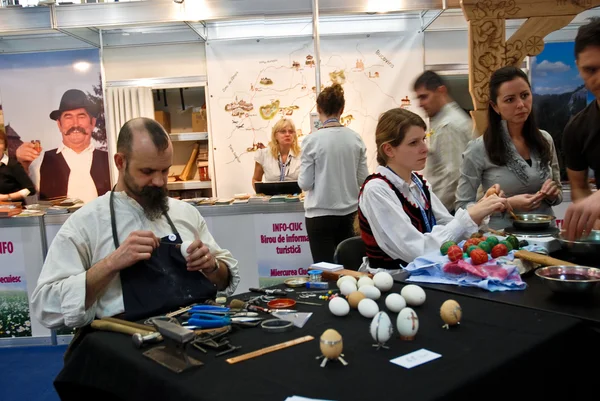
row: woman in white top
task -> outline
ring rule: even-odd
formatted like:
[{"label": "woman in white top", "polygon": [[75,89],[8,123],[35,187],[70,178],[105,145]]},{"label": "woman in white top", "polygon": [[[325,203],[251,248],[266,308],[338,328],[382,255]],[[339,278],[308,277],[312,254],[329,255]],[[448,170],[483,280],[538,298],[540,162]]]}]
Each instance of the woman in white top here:
[{"label": "woman in white top", "polygon": [[361,266],[361,270],[368,268],[398,269],[405,266],[416,258],[438,249],[446,241],[459,241],[476,232],[483,219],[494,211],[505,210],[505,200],[495,195],[488,196],[467,210],[459,209],[453,218],[421,175],[414,172],[425,168],[428,150],[425,141],[426,126],[421,117],[405,109],[397,108],[388,111],[380,117],[376,130],[377,160],[379,165],[375,173],[367,178],[360,192],[358,213],[361,236],[366,245],[368,261]]},{"label": "woman in white top", "polygon": [[336,247],[343,240],[353,236],[353,221],[357,209],[359,188],[368,174],[365,145],[359,134],[341,125],[340,118],[345,106],[344,92],[339,84],[324,89],[317,98],[317,110],[323,127],[304,139],[301,168],[298,184],[306,193],[304,205],[305,209],[306,225],[312,255],[314,262],[332,262]]},{"label": "woman in white top", "polygon": [[252,185],[263,180],[263,175],[266,182],[283,181],[297,181],[300,169],[300,158],[301,152],[294,123],[288,119],[282,119],[273,126],[272,131],[271,140],[266,148],[258,150],[255,155],[255,168],[252,180]]}]

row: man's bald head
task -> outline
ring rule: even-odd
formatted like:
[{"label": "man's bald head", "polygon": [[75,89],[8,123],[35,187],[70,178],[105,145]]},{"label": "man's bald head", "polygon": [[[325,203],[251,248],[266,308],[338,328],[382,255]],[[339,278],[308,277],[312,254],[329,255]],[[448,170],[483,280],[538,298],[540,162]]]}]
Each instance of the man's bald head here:
[{"label": "man's bald head", "polygon": [[125,157],[129,157],[133,150],[134,139],[141,139],[141,136],[149,138],[156,148],[159,153],[165,151],[169,146],[170,140],[168,135],[162,126],[157,122],[149,118],[139,117],[127,121],[120,130],[117,143],[117,152],[122,153]]}]

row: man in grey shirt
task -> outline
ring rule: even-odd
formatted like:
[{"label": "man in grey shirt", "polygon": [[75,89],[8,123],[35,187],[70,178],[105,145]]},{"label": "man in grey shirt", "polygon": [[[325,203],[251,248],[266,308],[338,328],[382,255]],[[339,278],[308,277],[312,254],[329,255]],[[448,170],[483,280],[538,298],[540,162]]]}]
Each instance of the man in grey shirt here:
[{"label": "man in grey shirt", "polygon": [[433,71],[426,71],[415,80],[413,88],[419,101],[420,107],[424,109],[430,119],[427,140],[429,149],[427,162],[423,174],[427,181],[431,184],[433,191],[450,212],[454,212],[455,194],[460,174],[462,155],[472,137],[472,120],[449,95],[447,87],[443,79]]}]

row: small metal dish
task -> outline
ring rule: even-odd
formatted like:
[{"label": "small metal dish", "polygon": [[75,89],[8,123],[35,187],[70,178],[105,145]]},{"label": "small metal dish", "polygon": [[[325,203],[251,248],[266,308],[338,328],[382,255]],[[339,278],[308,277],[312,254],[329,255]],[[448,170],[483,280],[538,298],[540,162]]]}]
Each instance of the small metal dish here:
[{"label": "small metal dish", "polygon": [[292,299],[286,298],[278,298],[268,302],[267,305],[270,309],[289,309],[296,305],[296,301]]},{"label": "small metal dish", "polygon": [[587,293],[592,291],[600,281],[600,269],[591,267],[579,266],[548,266],[536,270],[535,274],[546,282],[546,283],[551,290],[558,293]]},{"label": "small metal dish", "polygon": [[517,214],[518,219],[513,219],[512,224],[516,229],[525,230],[542,230],[547,229],[550,225],[555,219],[555,216],[542,214]]},{"label": "small metal dish", "polygon": [[288,287],[292,288],[296,288],[305,287],[307,282],[308,282],[308,278],[306,277],[302,277],[298,278],[294,278],[286,279],[283,283]]}]

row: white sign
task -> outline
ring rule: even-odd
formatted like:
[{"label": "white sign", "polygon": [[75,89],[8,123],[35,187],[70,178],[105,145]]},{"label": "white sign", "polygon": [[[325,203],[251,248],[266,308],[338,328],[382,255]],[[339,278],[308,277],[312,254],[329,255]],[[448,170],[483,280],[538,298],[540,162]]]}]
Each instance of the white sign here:
[{"label": "white sign", "polygon": [[389,361],[405,368],[409,369],[414,367],[431,361],[440,358],[442,355],[430,351],[425,349],[421,349],[402,356]]},{"label": "white sign", "polygon": [[257,259],[260,286],[264,287],[278,284],[291,277],[306,276],[309,266],[313,263],[305,225],[305,218],[303,213],[278,214],[267,214],[255,215],[255,228]]}]

